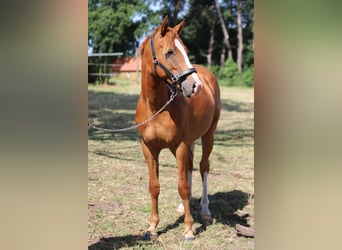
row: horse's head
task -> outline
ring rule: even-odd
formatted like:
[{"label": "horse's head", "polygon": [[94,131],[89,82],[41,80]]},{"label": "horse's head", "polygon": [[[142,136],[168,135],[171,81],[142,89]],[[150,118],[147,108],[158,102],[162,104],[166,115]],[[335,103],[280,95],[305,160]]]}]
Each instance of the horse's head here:
[{"label": "horse's head", "polygon": [[202,86],[202,83],[199,78],[196,70],[191,64],[187,55],[187,49],[180,38],[179,35],[185,22],[184,20],[174,27],[168,27],[168,17],[166,16],[161,24],[154,32],[151,36],[151,50],[154,66],[154,73],[162,79],[166,81],[170,84],[180,88],[185,96],[190,97],[198,94]]}]

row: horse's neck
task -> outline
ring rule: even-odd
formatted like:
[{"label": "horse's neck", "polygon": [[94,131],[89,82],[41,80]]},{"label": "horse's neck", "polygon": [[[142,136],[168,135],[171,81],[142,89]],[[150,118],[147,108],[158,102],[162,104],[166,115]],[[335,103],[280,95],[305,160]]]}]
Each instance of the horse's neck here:
[{"label": "horse's neck", "polygon": [[143,71],[142,76],[142,88],[141,90],[143,95],[146,102],[148,102],[148,105],[152,112],[155,112],[161,108],[167,101],[169,97],[168,92],[169,91],[162,80],[158,79],[146,71]]}]

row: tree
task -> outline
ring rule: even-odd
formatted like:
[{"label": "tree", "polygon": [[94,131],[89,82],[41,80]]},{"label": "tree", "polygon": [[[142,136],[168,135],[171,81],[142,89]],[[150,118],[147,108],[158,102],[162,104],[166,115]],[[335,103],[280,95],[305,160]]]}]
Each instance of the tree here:
[{"label": "tree", "polygon": [[228,59],[229,59],[233,58],[232,54],[232,50],[231,45],[229,39],[229,33],[223,18],[222,15],[221,10],[219,5],[218,0],[215,0],[215,5],[220,22],[222,30],[224,37],[223,42],[225,46],[228,53]]},{"label": "tree", "polygon": [[191,0],[190,3],[188,12],[185,16],[186,24],[184,27],[181,35],[186,45],[189,46],[189,56],[192,62],[201,64],[205,64],[210,65],[216,62],[217,54],[217,47],[215,47],[216,43],[215,44],[217,32],[214,31],[217,29],[216,14],[215,6],[213,0]]},{"label": "tree", "polygon": [[[147,6],[142,1],[136,0],[122,0],[118,1],[112,0],[89,0],[88,5],[89,9],[88,14],[88,41],[90,46],[92,46],[94,52],[107,52],[122,51],[128,55],[134,54],[135,49],[138,36],[141,36],[146,26],[145,24],[147,19],[143,17],[142,13],[146,12]],[[142,18],[138,19],[140,15]]]},{"label": "tree", "polygon": [[242,57],[242,64],[243,68],[247,68],[253,66],[254,64],[254,0],[245,0],[244,2],[243,0],[242,10],[241,17],[242,15],[242,20],[244,25],[243,30],[243,41],[244,47]]},{"label": "tree", "polygon": [[210,21],[210,28],[209,32],[210,36],[209,41],[209,47],[207,51],[206,58],[207,56],[207,64],[209,69],[211,68],[212,62],[212,56],[214,49],[214,38],[215,26],[216,20],[215,15],[212,15]]},{"label": "tree", "polygon": [[241,14],[241,10],[242,0],[237,0],[237,9],[236,13],[237,17],[237,38],[238,42],[237,53],[237,68],[239,73],[242,73],[242,60],[243,44],[242,25]]}]

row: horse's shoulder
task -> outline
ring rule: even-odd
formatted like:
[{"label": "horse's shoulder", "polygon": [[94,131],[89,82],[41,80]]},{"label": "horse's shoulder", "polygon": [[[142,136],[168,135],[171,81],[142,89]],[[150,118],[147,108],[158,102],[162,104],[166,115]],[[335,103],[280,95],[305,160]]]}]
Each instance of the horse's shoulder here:
[{"label": "horse's shoulder", "polygon": [[208,69],[207,68],[197,64],[193,64],[193,65],[196,69],[200,79],[201,79],[202,83],[208,86],[213,96],[218,96],[219,94],[219,86],[216,78],[214,74]]}]

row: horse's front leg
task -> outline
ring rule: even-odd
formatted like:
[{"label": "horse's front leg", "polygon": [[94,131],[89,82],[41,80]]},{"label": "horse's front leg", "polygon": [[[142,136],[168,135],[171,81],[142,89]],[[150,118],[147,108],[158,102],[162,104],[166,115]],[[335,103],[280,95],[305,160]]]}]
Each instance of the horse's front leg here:
[{"label": "horse's front leg", "polygon": [[188,173],[190,172],[189,155],[190,151],[191,153],[191,148],[187,145],[182,142],[178,148],[177,148],[175,153],[177,161],[178,167],[178,189],[180,197],[183,201],[184,211],[184,229],[183,236],[185,240],[189,240],[194,238],[193,231],[192,233],[193,218],[191,214],[190,205],[190,195],[191,197],[190,183],[188,183]]},{"label": "horse's front leg", "polygon": [[146,142],[142,142],[142,145],[143,153],[147,163],[149,172],[149,189],[151,200],[151,212],[150,225],[148,229],[145,234],[144,239],[149,240],[153,237],[157,237],[157,233],[156,228],[159,222],[158,207],[158,198],[160,190],[160,184],[158,179],[159,177],[159,163],[158,159],[160,151],[161,150],[156,150],[152,151],[145,143]]},{"label": "horse's front leg", "polygon": [[[194,148],[195,144],[193,142],[191,146],[190,145],[190,150],[188,154],[188,160],[187,179],[190,190],[190,201],[191,203],[192,195],[192,176],[193,166],[194,152]],[[180,213],[184,213],[184,207],[183,203],[184,202],[180,203],[177,209],[178,212]]]}]

